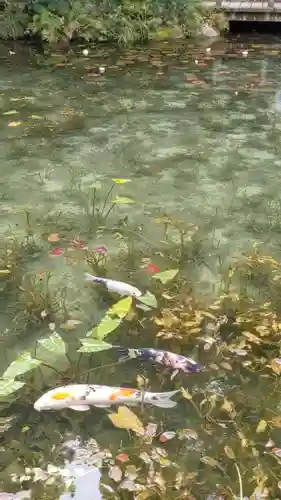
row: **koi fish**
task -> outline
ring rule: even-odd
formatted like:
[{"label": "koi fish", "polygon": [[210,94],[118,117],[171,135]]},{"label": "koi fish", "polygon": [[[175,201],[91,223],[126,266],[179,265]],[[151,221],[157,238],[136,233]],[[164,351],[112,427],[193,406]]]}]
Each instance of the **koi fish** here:
[{"label": "koi fish", "polygon": [[68,385],[51,390],[46,393],[37,400],[34,404],[34,409],[38,411],[47,410],[56,410],[69,408],[78,411],[85,411],[89,410],[91,406],[106,408],[116,404],[134,406],[140,403],[145,403],[164,408],[172,408],[178,404],[169,398],[181,391],[177,390],[168,392],[157,393],[149,392],[142,392],[137,389],[103,386],[99,385],[77,384],[75,385]]},{"label": "koi fish", "polygon": [[143,293],[138,289],[129,284],[122,282],[105,278],[99,277],[94,276],[88,273],[85,273],[85,277],[86,281],[91,281],[104,284],[108,290],[108,291],[117,293],[122,296],[129,296],[140,297]]},{"label": "koi fish", "polygon": [[167,351],[150,348],[139,348],[133,349],[122,347],[118,347],[118,351],[123,355],[118,359],[123,360],[131,358],[136,358],[143,361],[149,361],[159,363],[177,372],[182,371],[187,374],[201,371],[204,368],[191,359],[184,356]]}]

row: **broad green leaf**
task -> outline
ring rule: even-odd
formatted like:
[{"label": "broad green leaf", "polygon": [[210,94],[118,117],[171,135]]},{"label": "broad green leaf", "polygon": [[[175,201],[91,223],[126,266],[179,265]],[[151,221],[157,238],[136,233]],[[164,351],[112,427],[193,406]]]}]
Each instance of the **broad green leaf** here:
[{"label": "broad green leaf", "polygon": [[18,376],[28,372],[34,369],[42,363],[40,360],[32,358],[32,357],[30,353],[31,352],[25,351],[16,360],[12,362],[4,373],[2,377],[4,379],[13,379]]},{"label": "broad green leaf", "polygon": [[112,319],[109,315],[105,315],[100,322],[98,326],[94,328],[87,333],[86,337],[92,337],[96,339],[103,340],[107,335],[113,331],[120,325],[122,319],[118,318]]},{"label": "broad green leaf", "polygon": [[160,280],[163,284],[164,284],[170,281],[178,274],[179,270],[180,269],[169,269],[171,270],[163,271],[163,272],[152,275],[152,278]]},{"label": "broad green leaf", "polygon": [[119,204],[133,204],[136,202],[130,198],[118,196],[118,194],[112,201],[112,203]]},{"label": "broad green leaf", "polygon": [[65,354],[66,350],[66,346],[64,341],[63,340],[60,335],[55,332],[52,335],[47,338],[42,339],[38,340],[38,343],[47,350],[55,354]]},{"label": "broad green leaf", "polygon": [[112,181],[116,184],[124,184],[132,181],[130,180],[132,179],[116,178],[112,178]]},{"label": "broad green leaf", "polygon": [[25,383],[23,382],[17,381],[13,379],[0,379],[0,398],[2,398],[11,395],[25,385]]},{"label": "broad green leaf", "polygon": [[82,347],[77,351],[79,352],[83,352],[87,353],[98,352],[112,348],[112,345],[108,343],[99,340],[87,338],[83,338],[85,339],[81,339]]},{"label": "broad green leaf", "polygon": [[146,294],[138,298],[138,302],[139,301],[144,304],[148,306],[157,308],[157,306],[158,306],[156,297],[151,293],[148,291],[147,290]]},{"label": "broad green leaf", "polygon": [[131,308],[132,304],[132,298],[133,297],[129,296],[120,300],[116,303],[108,310],[107,315],[109,316],[114,315],[112,316],[117,316],[121,319],[123,319],[129,312]]}]

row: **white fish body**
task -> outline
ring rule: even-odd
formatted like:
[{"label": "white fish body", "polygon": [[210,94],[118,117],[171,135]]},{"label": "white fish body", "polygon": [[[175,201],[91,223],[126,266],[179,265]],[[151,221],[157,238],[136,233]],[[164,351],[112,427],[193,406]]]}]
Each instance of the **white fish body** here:
[{"label": "white fish body", "polygon": [[129,296],[140,297],[143,293],[138,289],[129,284],[115,280],[99,277],[94,276],[88,273],[85,273],[85,277],[86,281],[91,281],[104,284],[110,292],[114,292],[117,293],[122,296]]},{"label": "white fish body", "polygon": [[77,411],[85,411],[89,410],[91,406],[102,407],[109,407],[116,404],[120,405],[124,404],[134,406],[140,403],[145,403],[164,408],[172,408],[178,404],[169,398],[181,391],[177,390],[168,392],[157,393],[149,392],[142,392],[137,389],[81,384],[63,386],[49,391],[39,398],[34,404],[34,409],[38,411],[47,410],[52,410],[70,408]]}]

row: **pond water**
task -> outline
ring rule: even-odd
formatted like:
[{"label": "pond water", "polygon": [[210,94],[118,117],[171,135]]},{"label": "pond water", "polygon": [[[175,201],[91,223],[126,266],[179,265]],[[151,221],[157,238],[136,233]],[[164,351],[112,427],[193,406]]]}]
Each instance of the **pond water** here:
[{"label": "pond water", "polygon": [[[278,416],[278,386],[277,371],[269,375],[257,362],[258,369],[222,354],[217,346],[188,338],[186,342],[174,335],[156,338],[155,318],[161,311],[138,309],[106,340],[132,347],[159,345],[193,357],[211,369],[189,377],[178,375],[171,381],[162,369],[133,361],[117,364],[117,355],[110,350],[83,358],[74,371],[78,343],[115,301],[98,286],[84,282],[84,272],[98,273],[133,284],[156,295],[159,309],[178,308],[187,306],[184,301],[191,292],[208,305],[226,290],[224,280],[229,264],[259,244],[264,254],[280,258],[281,205],[280,200],[281,164],[281,117],[280,46],[278,39],[236,39],[231,37],[211,44],[184,42],[162,43],[121,51],[106,47],[90,47],[88,57],[83,56],[81,47],[44,56],[31,47],[1,45],[0,104],[1,163],[0,168],[0,222],[2,265],[11,270],[11,275],[0,274],[1,353],[0,360],[2,372],[24,350],[33,351],[37,340],[52,334],[55,328],[67,345],[67,357],[51,353],[45,362],[58,368],[62,375],[47,368],[32,372],[25,387],[16,394],[16,400],[4,402],[0,477],[2,489],[10,493],[31,489],[34,500],[61,498],[62,487],[49,481],[33,481],[30,476],[32,467],[62,466],[65,456],[62,443],[80,438],[83,467],[100,466],[103,498],[172,499],[241,498],[256,491],[256,498],[279,498],[279,460],[265,445],[270,437],[278,448],[281,442],[278,425],[269,425],[270,418]],[[116,454],[126,451],[131,461],[120,465],[136,464],[141,469],[139,453],[151,451],[150,447],[110,423],[107,410],[95,409],[89,413],[61,412],[36,414],[32,404],[44,390],[67,381],[81,382],[86,371],[94,368],[87,380],[110,385],[136,386],[143,375],[150,389],[167,391],[183,386],[194,392],[196,403],[185,400],[179,402],[179,410],[144,407],[135,411],[145,423],[158,422],[158,431],[189,428],[188,438],[153,445],[155,464],[165,478],[167,491],[160,475],[149,491],[131,492],[132,486],[108,479],[108,469],[113,466]],[[180,293],[175,282],[165,292],[151,274],[158,266],[160,270],[179,269]],[[273,299],[262,279],[246,284],[255,300]],[[97,479],[90,483],[73,497],[82,500],[99,499]],[[237,406],[212,416],[217,404],[226,404],[233,400]],[[261,419],[267,423],[266,429],[256,434],[256,427]],[[238,285],[245,291],[245,275],[239,276]],[[172,330],[176,326],[171,319],[163,327]],[[279,340],[274,343],[274,355],[278,357]],[[146,482],[143,470],[139,473],[141,486]],[[270,360],[272,345],[265,345]],[[254,355],[267,359],[264,350]],[[56,477],[56,472],[50,468],[48,476]],[[98,73],[99,66],[105,67],[105,74]],[[274,312],[278,313],[278,290]],[[104,456],[95,456],[99,447]],[[241,485],[234,461],[242,477]]]}]

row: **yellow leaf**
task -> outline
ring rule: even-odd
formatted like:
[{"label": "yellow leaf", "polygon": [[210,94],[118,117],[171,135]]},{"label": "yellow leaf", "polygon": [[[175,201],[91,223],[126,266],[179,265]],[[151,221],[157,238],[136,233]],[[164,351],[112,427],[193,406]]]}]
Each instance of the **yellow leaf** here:
[{"label": "yellow leaf", "polygon": [[20,121],[12,121],[14,122],[9,122],[8,125],[10,127],[16,127],[20,125],[21,125],[22,122]]},{"label": "yellow leaf", "polygon": [[48,242],[52,243],[57,242],[60,240],[59,234],[57,233],[52,233],[54,234],[50,234],[48,237]]},{"label": "yellow leaf", "polygon": [[260,433],[264,432],[267,426],[267,422],[264,420],[260,420],[258,424],[256,429],[256,433]]},{"label": "yellow leaf", "polygon": [[11,274],[11,271],[8,269],[3,269],[1,270],[0,268],[0,276],[5,276]]},{"label": "yellow leaf", "polygon": [[248,338],[249,341],[254,343],[259,344],[261,343],[261,339],[255,335],[250,332],[242,332],[243,335],[247,338]]},{"label": "yellow leaf", "polygon": [[190,394],[188,390],[182,387],[181,386],[181,391],[184,398],[188,400],[191,400],[192,399],[192,395]]},{"label": "yellow leaf", "polygon": [[112,181],[116,184],[124,184],[132,181],[130,180],[132,179],[116,178],[112,178]]},{"label": "yellow leaf", "polygon": [[235,455],[232,449],[231,447],[230,449],[230,447],[226,445],[224,448],[225,453],[227,457],[234,460],[235,459]]},{"label": "yellow leaf", "polygon": [[122,429],[131,430],[139,434],[143,435],[145,432],[144,427],[142,423],[136,415],[128,408],[124,406],[119,406],[117,413],[113,413],[108,415],[113,424],[117,427]]}]

